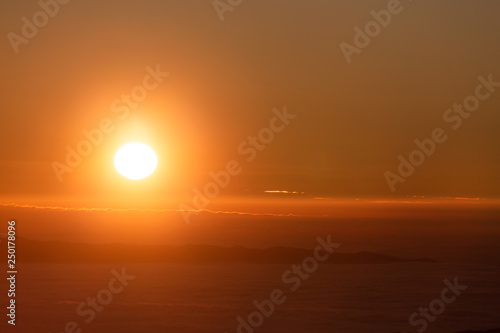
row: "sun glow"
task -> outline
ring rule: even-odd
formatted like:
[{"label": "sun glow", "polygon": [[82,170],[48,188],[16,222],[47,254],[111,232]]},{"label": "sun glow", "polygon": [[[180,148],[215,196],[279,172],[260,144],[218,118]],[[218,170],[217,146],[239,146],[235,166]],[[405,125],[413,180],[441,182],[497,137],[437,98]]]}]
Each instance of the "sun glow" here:
[{"label": "sun glow", "polygon": [[120,174],[129,179],[136,180],[142,179],[150,175],[155,171],[157,164],[157,156],[151,147],[141,143],[130,143],[121,147],[115,155],[114,163],[116,169]]}]

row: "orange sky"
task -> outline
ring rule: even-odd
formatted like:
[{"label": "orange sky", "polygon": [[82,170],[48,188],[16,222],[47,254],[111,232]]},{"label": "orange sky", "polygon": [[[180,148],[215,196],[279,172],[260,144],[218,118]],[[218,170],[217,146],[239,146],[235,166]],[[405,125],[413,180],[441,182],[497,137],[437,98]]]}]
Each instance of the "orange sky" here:
[{"label": "orange sky", "polygon": [[[370,11],[387,8],[387,1],[269,1],[245,2],[220,21],[210,1],[122,1],[118,3],[93,0],[70,2],[26,44],[20,45],[17,55],[7,37],[1,43],[2,91],[0,129],[0,197],[3,204],[17,203],[46,206],[178,209],[181,202],[192,206],[193,188],[202,189],[211,180],[209,173],[226,169],[228,161],[237,161],[242,170],[220,194],[225,199],[210,203],[206,209],[281,212],[275,201],[253,201],[252,197],[275,198],[268,190],[296,191],[307,214],[314,209],[313,197],[406,200],[415,196],[494,199],[500,197],[499,154],[500,88],[492,93],[456,130],[442,119],[447,109],[475,93],[479,76],[500,82],[498,13],[500,5],[497,1],[405,1],[403,11],[348,64],[338,44],[353,43],[354,28],[371,20]],[[141,181],[128,181],[115,171],[112,158],[119,147],[132,140],[147,143],[157,152],[159,163],[156,173]],[[414,141],[429,138],[435,128],[444,128],[448,138],[393,192],[384,177],[386,171],[397,173],[399,154],[407,158],[416,147]],[[237,148],[271,124],[274,112],[286,108],[294,117],[251,162]],[[82,131],[98,129],[105,122],[109,130],[70,173],[64,173],[61,182],[54,169],[54,162],[65,163],[68,147],[75,149],[86,138]],[[36,1],[0,3],[0,29],[6,37],[9,32],[21,33],[23,15],[31,17],[40,8]],[[149,87],[146,98],[133,107],[122,99],[138,86]],[[20,212],[4,206],[1,210],[8,215]],[[247,204],[235,207],[234,202],[248,198]],[[298,203],[294,200],[286,205],[291,212]],[[163,73],[155,79],[150,69]]]}]

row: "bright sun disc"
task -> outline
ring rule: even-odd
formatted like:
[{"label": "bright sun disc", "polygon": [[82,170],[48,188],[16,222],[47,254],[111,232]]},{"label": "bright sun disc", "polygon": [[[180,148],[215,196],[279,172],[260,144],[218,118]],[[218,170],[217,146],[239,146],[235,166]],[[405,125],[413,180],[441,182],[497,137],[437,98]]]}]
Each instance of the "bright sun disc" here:
[{"label": "bright sun disc", "polygon": [[140,143],[129,143],[120,148],[116,154],[114,161],[116,170],[126,178],[136,180],[144,178],[148,176],[155,171],[157,164],[157,158],[155,152],[147,145]]}]

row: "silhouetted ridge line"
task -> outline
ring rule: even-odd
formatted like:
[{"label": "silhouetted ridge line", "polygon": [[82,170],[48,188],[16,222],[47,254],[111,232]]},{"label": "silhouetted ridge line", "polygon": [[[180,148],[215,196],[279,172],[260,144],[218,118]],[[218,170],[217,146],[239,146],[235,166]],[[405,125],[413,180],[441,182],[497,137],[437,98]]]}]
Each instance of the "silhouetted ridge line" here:
[{"label": "silhouetted ridge line", "polygon": [[[240,246],[228,247],[205,245],[187,245],[181,246],[159,245],[115,244],[95,244],[73,243],[58,241],[38,241],[19,238],[16,242],[18,261],[28,263],[93,263],[134,262],[205,263],[256,263],[267,264],[290,263],[299,263],[305,258],[313,255],[313,249],[281,247],[273,247],[262,249],[244,247]],[[335,253],[322,263],[331,264],[372,264],[395,263],[432,263],[437,261],[427,258],[409,259],[369,252],[347,253]],[[0,246],[6,246],[3,241]]]}]

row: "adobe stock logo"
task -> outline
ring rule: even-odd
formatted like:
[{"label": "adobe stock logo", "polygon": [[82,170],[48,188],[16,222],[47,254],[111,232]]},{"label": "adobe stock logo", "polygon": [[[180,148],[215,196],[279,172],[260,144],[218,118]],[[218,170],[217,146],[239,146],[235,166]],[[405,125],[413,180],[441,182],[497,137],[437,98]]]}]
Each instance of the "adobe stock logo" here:
[{"label": "adobe stock logo", "polygon": [[383,9],[377,12],[373,9],[370,13],[374,20],[372,20],[366,23],[363,30],[357,26],[354,29],[355,35],[353,41],[353,45],[342,41],[339,45],[342,52],[348,64],[352,62],[351,57],[355,54],[360,54],[362,49],[364,49],[369,46],[373,38],[377,37],[381,33],[382,29],[388,27],[392,20],[393,16],[401,13],[404,8],[399,0],[389,0],[387,4],[387,10]]},{"label": "adobe stock logo", "polygon": [[281,279],[286,288],[279,288],[272,290],[269,294],[269,298],[262,301],[254,300],[252,303],[256,309],[244,316],[238,316],[236,319],[238,325],[236,329],[236,333],[257,333],[258,329],[265,323],[266,319],[270,318],[275,312],[277,308],[285,303],[290,295],[301,287],[302,283],[309,279],[319,268],[320,264],[328,260],[335,250],[341,246],[339,243],[333,243],[330,234],[325,238],[317,237],[318,244],[310,256],[304,258],[300,264],[296,264],[282,273]]},{"label": "adobe stock logo", "polygon": [[160,69],[160,65],[158,63],[155,68],[148,66],[145,69],[147,73],[144,76],[141,84],[135,85],[128,94],[123,94],[110,103],[110,111],[118,115],[116,120],[106,117],[101,119],[96,127],[89,129],[83,129],[81,133],[85,139],[80,140],[76,145],[72,146],[66,145],[66,156],[63,162],[55,161],[51,164],[55,174],[60,182],[63,182],[63,174],[73,172],[83,161],[85,157],[89,156],[93,152],[94,148],[102,144],[106,136],[113,132],[118,122],[126,120],[129,116],[132,110],[134,110],[146,99],[150,92],[157,88],[170,73],[164,72]]},{"label": "adobe stock logo", "polygon": [[[397,183],[404,183],[422,164],[438,150],[438,145],[444,143],[448,138],[447,132],[444,128],[436,127],[431,132],[429,137],[420,140],[415,138],[414,143],[416,148],[406,156],[400,155],[398,157],[399,164],[395,173],[388,170],[384,172],[384,177],[392,193],[395,193]],[[476,77],[479,83],[475,88],[474,93],[464,98],[463,102],[459,104],[455,103],[452,107],[444,111],[442,116],[444,123],[448,125],[454,131],[458,130],[462,125],[464,120],[472,116],[475,111],[479,109],[481,103],[490,98],[499,86],[500,88],[500,82],[494,81],[490,73],[487,78],[480,76]]]},{"label": "adobe stock logo", "polygon": [[[95,297],[88,297],[78,305],[75,311],[78,316],[84,318],[83,322],[87,325],[91,324],[99,313],[103,312],[106,306],[107,306],[113,302],[115,296],[123,292],[125,288],[130,284],[128,283],[136,278],[136,277],[126,273],[125,267],[122,267],[121,272],[114,269],[110,272],[113,276],[108,282],[107,286],[98,291]],[[81,333],[83,330],[83,323],[74,321],[69,321],[65,323],[63,331],[57,332],[55,333]]]},{"label": "adobe stock logo", "polygon": [[[433,323],[437,318],[440,315],[444,312],[447,306],[456,301],[459,296],[468,288],[468,286],[459,284],[458,281],[458,277],[455,277],[452,284],[447,278],[442,282],[447,286],[441,290],[440,297],[436,298],[429,302],[428,307],[420,307],[417,312],[412,313],[409,317],[408,321],[411,326],[418,327],[417,332],[422,333],[428,328],[429,323]],[[409,333],[404,331],[400,333]]]},{"label": "adobe stock logo", "polygon": [[[231,160],[226,163],[224,170],[216,172],[210,171],[208,176],[212,179],[199,189],[196,186],[193,190],[194,195],[191,201],[192,205],[181,203],[179,205],[179,211],[187,225],[190,221],[191,214],[198,214],[209,205],[211,200],[216,198],[221,192],[225,188],[230,184],[232,178],[242,173],[243,169],[243,163],[236,160]],[[260,129],[256,135],[249,136],[237,146],[237,152],[242,156],[246,156],[245,161],[249,163],[255,160],[260,152],[266,149],[274,140],[278,133],[283,132],[290,122],[298,116],[290,113],[289,114],[286,105],[283,110],[273,109],[273,115],[268,122],[268,126]]]},{"label": "adobe stock logo", "polygon": [[214,0],[212,4],[213,4],[215,10],[221,22],[224,21],[224,13],[227,12],[233,12],[237,6],[238,7],[244,1],[242,0]]},{"label": "adobe stock logo", "polygon": [[49,23],[50,19],[55,17],[60,12],[60,5],[68,4],[71,0],[41,0],[37,2],[41,10],[33,14],[31,20],[24,15],[21,20],[23,24],[21,28],[21,35],[12,32],[8,32],[7,36],[13,49],[15,54],[19,53],[19,46],[22,44],[28,44],[29,41],[38,35],[39,29],[45,27]]}]

